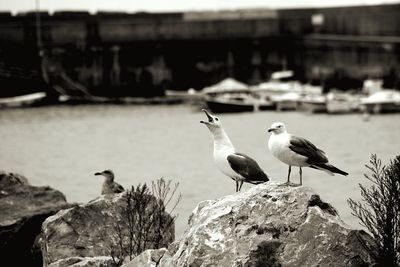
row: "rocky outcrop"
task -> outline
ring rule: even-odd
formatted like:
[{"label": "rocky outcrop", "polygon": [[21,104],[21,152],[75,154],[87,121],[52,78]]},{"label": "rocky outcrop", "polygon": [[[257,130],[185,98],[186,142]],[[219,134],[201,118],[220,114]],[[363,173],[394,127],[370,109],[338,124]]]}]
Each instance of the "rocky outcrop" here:
[{"label": "rocky outcrop", "polygon": [[2,266],[42,266],[42,262],[40,248],[37,244],[38,236],[40,234],[42,222],[49,216],[54,214],[61,209],[72,206],[67,203],[64,195],[60,192],[49,187],[38,187],[30,185],[25,177],[17,174],[0,171],[0,257]]},{"label": "rocky outcrop", "polygon": [[115,267],[114,263],[111,257],[101,256],[97,257],[72,257],[64,259],[62,259],[52,263],[52,264],[48,265],[48,267]]},{"label": "rocky outcrop", "polygon": [[[64,264],[74,262],[78,259],[83,259],[87,262],[95,262],[111,256],[112,252],[119,249],[118,245],[122,235],[124,243],[128,240],[129,231],[124,223],[127,217],[127,204],[128,192],[124,192],[120,194],[115,194],[103,195],[96,199],[86,204],[77,206],[70,209],[61,211],[55,215],[49,218],[43,223],[42,232],[43,239],[42,246],[43,258],[45,266],[68,266]],[[163,233],[161,239],[157,245],[152,241],[146,240],[145,249],[150,248],[166,246],[174,240],[174,224],[172,223],[165,229],[149,229],[145,231],[153,235],[155,230],[159,230]],[[151,197],[148,207],[140,216],[147,218],[152,216],[154,210],[152,205],[156,202],[155,198]],[[107,265],[110,261],[105,261],[100,265],[105,267],[114,265]],[[166,212],[161,219],[171,218]],[[118,227],[120,227],[121,235],[118,235]],[[84,265],[80,261],[79,266],[90,266]],[[137,231],[133,234],[137,238]],[[135,231],[139,230],[135,226]]]},{"label": "rocky outcrop", "polygon": [[[201,202],[195,209],[190,218],[188,228],[180,241],[174,243],[168,251],[163,250],[146,251],[133,260],[154,264],[148,266],[228,266],[294,266],[373,266],[374,264],[368,253],[368,249],[373,249],[370,236],[363,231],[352,229],[341,220],[336,211],[332,206],[322,201],[309,187],[286,187],[271,183],[254,186],[249,190],[226,196],[220,199]],[[151,262],[152,257],[158,261]],[[160,260],[159,253],[163,255]]]},{"label": "rocky outcrop", "polygon": [[166,259],[170,259],[171,255],[170,257],[168,250],[166,248],[162,248],[160,249],[150,249],[145,251],[131,261],[122,265],[121,267],[154,267],[160,265],[162,261]]}]

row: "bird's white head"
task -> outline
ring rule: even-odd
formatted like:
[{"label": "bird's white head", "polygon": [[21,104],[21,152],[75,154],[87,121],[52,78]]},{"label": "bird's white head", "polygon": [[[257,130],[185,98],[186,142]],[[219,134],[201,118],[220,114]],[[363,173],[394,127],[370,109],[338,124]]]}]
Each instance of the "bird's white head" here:
[{"label": "bird's white head", "polygon": [[208,119],[208,121],[200,121],[200,123],[202,123],[206,125],[209,129],[212,133],[213,132],[222,127],[222,126],[221,122],[219,118],[209,113],[206,109],[202,109],[202,110],[206,115]]},{"label": "bird's white head", "polygon": [[276,122],[271,125],[271,126],[268,130],[268,132],[272,132],[272,134],[280,134],[286,132],[286,129],[284,123],[280,122]]},{"label": "bird's white head", "polygon": [[114,177],[114,174],[112,170],[108,169],[106,170],[105,170],[101,172],[97,172],[93,175],[99,176],[103,176],[108,180],[113,181]]}]

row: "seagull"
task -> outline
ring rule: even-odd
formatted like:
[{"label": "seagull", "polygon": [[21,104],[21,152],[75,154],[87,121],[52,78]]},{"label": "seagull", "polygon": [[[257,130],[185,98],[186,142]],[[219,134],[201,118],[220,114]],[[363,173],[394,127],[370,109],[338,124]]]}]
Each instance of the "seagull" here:
[{"label": "seagull", "polygon": [[300,185],[302,185],[302,167],[310,167],[324,171],[331,175],[335,173],[346,176],[349,174],[328,163],[328,159],[325,155],[325,152],[318,148],[309,141],[303,138],[294,136],[288,133],[287,132],[285,126],[282,122],[274,122],[268,132],[272,132],[268,142],[268,147],[272,154],[281,161],[289,165],[287,182],[282,185],[295,185],[290,183],[291,166],[299,166],[300,181]]},{"label": "seagull", "polygon": [[114,174],[112,170],[105,170],[101,172],[97,172],[93,175],[100,176],[104,176],[105,178],[104,182],[103,182],[101,194],[107,194],[120,193],[124,191],[124,188],[119,184],[115,182],[114,181]]},{"label": "seagull", "polygon": [[248,156],[242,153],[237,153],[228,136],[222,126],[221,122],[218,117],[211,115],[206,109],[202,109],[208,118],[208,121],[199,121],[206,125],[212,134],[214,141],[214,151],[213,153],[215,162],[220,171],[232,179],[236,181],[236,192],[240,191],[244,181],[253,184],[260,184],[269,181],[269,178],[259,166],[257,162]]}]

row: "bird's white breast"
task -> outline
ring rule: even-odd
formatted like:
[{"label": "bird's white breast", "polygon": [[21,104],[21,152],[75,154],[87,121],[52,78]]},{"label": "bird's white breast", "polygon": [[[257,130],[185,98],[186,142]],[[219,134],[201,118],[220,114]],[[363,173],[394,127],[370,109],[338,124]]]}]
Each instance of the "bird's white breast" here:
[{"label": "bird's white breast", "polygon": [[306,163],[307,158],[301,155],[296,153],[289,148],[290,142],[290,135],[286,133],[282,133],[280,134],[271,134],[268,143],[268,147],[272,154],[281,161],[289,165],[294,166],[299,166],[301,167],[310,165]]},{"label": "bird's white breast", "polygon": [[228,156],[236,152],[235,151],[234,149],[229,147],[221,147],[217,149],[215,147],[214,150],[214,160],[219,170],[222,172],[226,175],[232,178],[240,178],[240,175],[235,172],[231,167],[227,159]]}]

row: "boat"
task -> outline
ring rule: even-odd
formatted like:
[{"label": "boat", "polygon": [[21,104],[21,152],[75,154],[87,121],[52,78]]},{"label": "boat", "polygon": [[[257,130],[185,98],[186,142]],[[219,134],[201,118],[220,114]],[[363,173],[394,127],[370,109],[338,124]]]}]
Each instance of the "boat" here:
[{"label": "boat", "polygon": [[203,100],[207,106],[211,111],[216,113],[235,112],[255,111],[266,107],[269,103],[259,98],[256,94],[252,94],[249,86],[232,78],[227,78],[213,85],[204,88],[201,92],[203,96]]},{"label": "boat", "polygon": [[328,113],[333,114],[346,113],[350,113],[356,111],[357,109],[355,106],[356,102],[357,102],[356,98],[351,95],[347,93],[335,92],[329,92],[326,96],[326,108]]},{"label": "boat", "polygon": [[270,96],[276,95],[280,95],[293,92],[299,93],[312,94],[322,94],[322,88],[323,87],[309,84],[303,84],[299,81],[295,80],[287,80],[293,77],[293,71],[278,71],[280,72],[275,72],[271,74],[271,79],[267,81],[251,87],[251,91],[258,92]]},{"label": "boat", "polygon": [[363,83],[362,92],[368,95],[371,95],[384,89],[383,86],[383,80],[381,79],[365,79]]},{"label": "boat", "polygon": [[291,110],[296,110],[299,108],[301,99],[302,99],[303,95],[318,95],[322,94],[322,87],[309,84],[303,84],[296,80],[293,80],[294,72],[290,70],[285,70],[272,73],[269,81],[261,83],[251,88],[253,92],[259,95],[260,97],[265,99],[269,101],[272,101],[278,111]]},{"label": "boat", "polygon": [[212,99],[205,100],[205,102],[208,108],[213,112],[218,113],[239,112],[254,111],[254,105],[251,103],[246,103],[241,99],[235,99],[211,98]]},{"label": "boat", "polygon": [[169,99],[174,99],[179,100],[182,102],[196,102],[202,100],[203,94],[199,92],[192,88],[191,88],[186,91],[166,90],[165,91],[165,97]]},{"label": "boat", "polygon": [[323,95],[304,95],[299,101],[299,110],[302,110],[307,112],[316,113],[322,113],[327,112],[327,104],[326,97]]},{"label": "boat", "polygon": [[396,112],[400,112],[400,92],[394,90],[384,89],[372,94],[369,96],[362,99],[360,104],[361,106],[361,111],[368,113],[376,113],[374,114],[383,113]]},{"label": "boat", "polygon": [[277,112],[278,111],[282,111],[297,110],[299,103],[300,98],[300,94],[297,92],[290,92],[281,95],[277,95],[271,96],[271,101],[275,104]]},{"label": "boat", "polygon": [[296,81],[289,81],[269,80],[271,81],[261,83],[255,86],[252,86],[251,89],[254,92],[264,97],[270,97],[282,95],[288,93],[294,93],[292,92],[298,93],[302,92],[302,86],[300,82]]},{"label": "boat", "polygon": [[249,86],[246,84],[229,77],[228,77],[213,85],[206,87],[201,90],[202,95],[213,96],[229,93],[248,93],[250,90]]},{"label": "boat", "polygon": [[246,112],[264,110],[272,109],[275,105],[273,103],[257,98],[250,94],[246,94],[242,93],[243,94],[226,94],[217,96],[209,97],[205,100],[207,107],[213,112],[218,113],[241,112]]},{"label": "boat", "polygon": [[29,106],[40,103],[40,102],[44,100],[47,96],[45,92],[37,92],[35,93],[18,96],[2,98],[0,98],[0,107],[14,107]]}]

